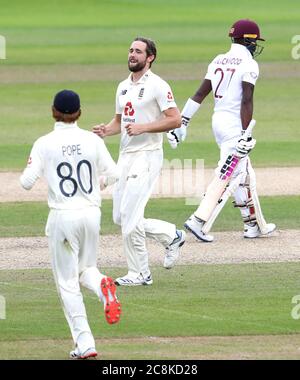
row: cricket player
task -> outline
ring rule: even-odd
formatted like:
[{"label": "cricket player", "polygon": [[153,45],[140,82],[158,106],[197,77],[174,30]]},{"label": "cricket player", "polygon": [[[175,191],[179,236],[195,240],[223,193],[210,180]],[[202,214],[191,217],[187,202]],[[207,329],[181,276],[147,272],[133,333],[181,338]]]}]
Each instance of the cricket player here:
[{"label": "cricket player", "polygon": [[128,274],[115,280],[116,285],[134,286],[139,285],[151,285],[153,281],[148,262],[148,254],[146,246],[146,236],[155,239],[165,247],[164,268],[172,268],[179,255],[179,248],[185,243],[185,231],[177,230],[175,225],[161,220],[144,218],[144,211],[163,164],[163,152],[162,148],[163,132],[180,127],[181,120],[180,113],[176,105],[170,86],[158,76],[152,72],[150,68],[156,57],[156,47],[154,41],[139,36],[132,43],[129,49],[128,58],[129,77],[119,84],[116,94],[116,112],[114,118],[107,125],[101,124],[94,127],[93,131],[102,138],[121,133],[120,152],[117,164],[120,170],[120,178],[114,189],[113,198],[113,218],[115,223],[121,225],[125,254],[128,266]]},{"label": "cricket player", "polygon": [[[243,140],[243,134],[252,119],[253,111],[253,98],[254,88],[259,75],[258,63],[253,59],[262,52],[263,47],[258,45],[258,41],[265,41],[260,35],[260,28],[253,20],[243,19],[234,23],[228,32],[233,44],[227,53],[216,56],[210,64],[203,82],[193,97],[188,99],[182,111],[182,123],[180,128],[168,133],[168,138],[172,147],[176,147],[177,143],[185,140],[190,120],[199,109],[202,103],[209,93],[213,93],[215,104],[212,120],[212,127],[215,138],[220,150],[220,160],[215,173],[219,173],[228,155],[239,154],[240,160],[232,176],[232,180],[242,173],[240,184],[234,194],[234,205],[240,209],[244,225],[244,238],[255,238],[264,234],[268,234],[275,230],[276,226],[272,223],[266,224],[263,231],[257,222],[260,209],[259,204],[255,210],[252,199],[256,193],[255,176],[248,154],[255,145],[255,140],[251,138]],[[198,209],[185,223],[186,228],[202,241],[212,242],[213,236],[203,233],[202,228],[206,220],[201,219],[201,204]],[[214,191],[210,186],[206,192]],[[254,189],[251,194],[250,188]]]},{"label": "cricket player", "polygon": [[46,227],[46,234],[48,238],[53,274],[65,316],[69,325],[75,346],[74,350],[70,352],[70,357],[78,359],[84,359],[97,356],[94,339],[89,326],[80,285],[92,290],[104,304],[105,317],[108,323],[115,323],[119,321],[121,310],[121,306],[116,295],[116,287],[112,279],[99,272],[96,266],[97,253],[99,245],[99,235],[101,214],[100,209],[101,202],[100,191],[100,176],[103,176],[103,183],[109,184],[115,182],[118,177],[118,170],[103,141],[92,133],[79,128],[76,121],[81,116],[80,99],[77,93],[69,90],[63,90],[56,94],[52,108],[52,114],[55,121],[54,130],[46,135],[41,137],[34,143],[27,166],[20,178],[21,185],[27,190],[31,189],[40,176],[44,176],[48,184],[48,203],[50,210]]}]

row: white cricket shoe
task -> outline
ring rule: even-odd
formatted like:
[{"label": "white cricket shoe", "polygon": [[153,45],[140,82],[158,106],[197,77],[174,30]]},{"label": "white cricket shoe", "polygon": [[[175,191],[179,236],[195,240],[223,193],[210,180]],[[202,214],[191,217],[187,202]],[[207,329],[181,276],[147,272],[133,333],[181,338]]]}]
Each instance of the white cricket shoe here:
[{"label": "white cricket shoe", "polygon": [[97,356],[97,352],[95,348],[94,347],[92,348],[87,349],[84,353],[80,353],[77,347],[76,347],[74,351],[73,349],[70,353],[70,358],[75,359],[84,359],[93,358]]},{"label": "white cricket shoe", "polygon": [[198,239],[205,242],[212,242],[214,238],[213,237],[212,235],[209,235],[202,232],[202,228],[204,223],[197,220],[193,213],[193,215],[184,223],[184,227],[195,235],[197,238]]},{"label": "white cricket shoe", "polygon": [[131,276],[128,274],[126,275],[118,278],[114,281],[117,286],[131,286],[148,285],[152,285],[153,281],[152,276],[150,273],[145,279],[142,274],[136,277]]},{"label": "white cricket shoe", "polygon": [[176,230],[176,237],[169,246],[166,247],[165,252],[164,264],[163,264],[166,269],[169,269],[173,267],[179,256],[180,252],[180,248],[185,242],[186,233],[182,230]]},{"label": "white cricket shoe", "polygon": [[244,237],[247,238],[256,238],[262,236],[268,235],[272,233],[276,228],[276,225],[272,223],[268,223],[267,226],[267,228],[268,230],[266,234],[262,234],[257,223],[253,226],[251,226],[247,224],[244,224]]}]

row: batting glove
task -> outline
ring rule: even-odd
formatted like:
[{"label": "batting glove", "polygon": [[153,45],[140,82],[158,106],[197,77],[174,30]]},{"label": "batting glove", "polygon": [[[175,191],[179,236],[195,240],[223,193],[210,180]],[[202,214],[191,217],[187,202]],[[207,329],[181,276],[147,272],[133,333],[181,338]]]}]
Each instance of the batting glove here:
[{"label": "batting glove", "polygon": [[187,125],[183,124],[181,124],[181,127],[175,130],[176,133],[179,138],[179,139],[182,143],[186,138],[187,134]]},{"label": "batting glove", "polygon": [[170,145],[173,149],[176,149],[178,144],[179,144],[180,140],[179,142],[179,137],[178,137],[176,132],[174,131],[176,130],[171,130],[167,132],[167,138]]},{"label": "batting glove", "polygon": [[248,138],[248,140],[247,141],[242,139],[239,140],[237,145],[236,146],[236,155],[241,158],[243,158],[250,153],[251,150],[255,147],[256,141],[256,140],[252,138]]},{"label": "batting glove", "polygon": [[187,128],[186,126],[182,124],[181,127],[174,130],[172,130],[167,133],[167,137],[170,144],[173,149],[177,148],[177,147],[179,143],[184,141],[186,137],[187,133]]}]

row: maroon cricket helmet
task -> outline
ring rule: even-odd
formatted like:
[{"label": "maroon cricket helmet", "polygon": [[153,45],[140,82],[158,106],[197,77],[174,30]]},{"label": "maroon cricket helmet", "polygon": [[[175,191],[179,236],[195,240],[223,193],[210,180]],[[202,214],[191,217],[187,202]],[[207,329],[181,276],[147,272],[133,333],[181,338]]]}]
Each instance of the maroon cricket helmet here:
[{"label": "maroon cricket helmet", "polygon": [[248,38],[265,41],[265,39],[261,38],[260,34],[260,30],[258,25],[255,22],[248,19],[242,19],[237,21],[232,25],[232,26],[229,32],[229,37],[236,38]]}]

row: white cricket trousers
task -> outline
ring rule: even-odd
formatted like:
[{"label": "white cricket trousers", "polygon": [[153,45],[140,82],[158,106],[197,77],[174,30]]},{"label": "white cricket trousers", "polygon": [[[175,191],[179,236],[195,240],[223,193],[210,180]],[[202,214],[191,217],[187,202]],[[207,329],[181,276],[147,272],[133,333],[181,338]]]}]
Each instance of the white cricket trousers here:
[{"label": "white cricket trousers", "polygon": [[100,273],[96,267],[97,254],[99,247],[99,236],[101,213],[99,207],[86,207],[88,208],[77,210],[51,210],[48,217],[46,229],[46,234],[48,238],[51,259],[52,269],[56,285],[61,301],[64,313],[70,328],[74,343],[78,348],[81,353],[85,352],[88,348],[95,347],[95,342],[89,326],[82,294],[80,290],[80,284],[93,291],[101,301],[102,296],[100,288],[100,283],[104,275]]},{"label": "white cricket trousers", "polygon": [[113,219],[116,224],[121,225],[124,248],[124,253],[127,260],[128,268],[128,274],[135,277],[141,273],[146,278],[150,273],[146,243],[146,237],[149,237],[159,242],[165,247],[173,241],[176,236],[176,225],[161,220],[144,218],[144,210],[153,190],[155,183],[159,176],[163,162],[163,153],[162,149],[152,151],[142,151],[131,153],[121,153],[117,164],[120,170],[120,177],[114,188],[113,197]]},{"label": "white cricket trousers", "polygon": [[[218,174],[228,155],[235,153],[235,148],[241,136],[242,125],[241,124],[241,119],[233,116],[227,112],[218,112],[213,114],[212,123],[213,131],[218,145],[220,149],[220,159],[215,172]],[[240,185],[235,192],[233,196],[237,205],[240,205],[240,210],[243,220],[247,220],[250,216],[251,212],[250,208],[246,206],[250,196],[249,189],[245,185],[249,178],[249,168],[252,168],[249,156],[246,156],[240,160],[232,175],[232,179],[236,178],[241,173],[243,173],[241,177]],[[251,181],[256,181],[255,176],[251,176]]]}]

